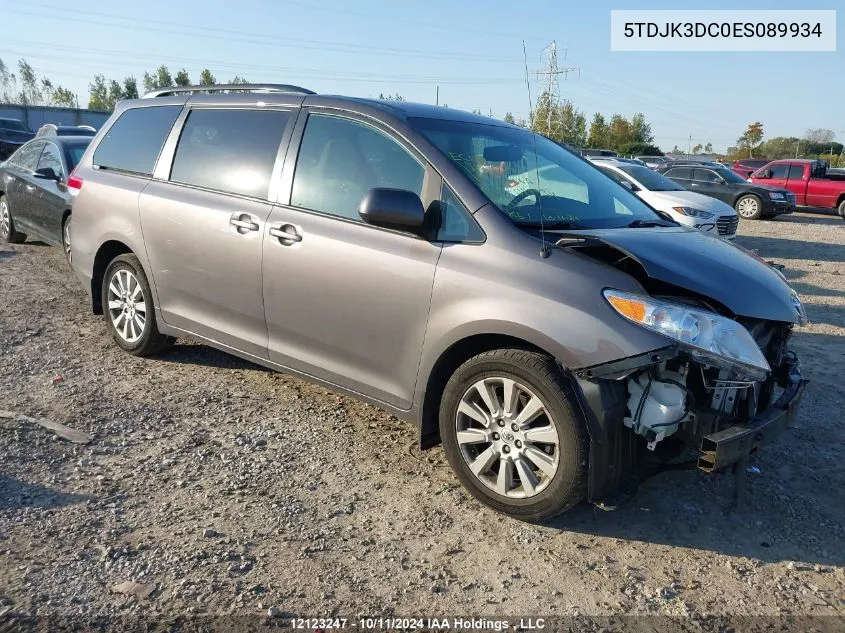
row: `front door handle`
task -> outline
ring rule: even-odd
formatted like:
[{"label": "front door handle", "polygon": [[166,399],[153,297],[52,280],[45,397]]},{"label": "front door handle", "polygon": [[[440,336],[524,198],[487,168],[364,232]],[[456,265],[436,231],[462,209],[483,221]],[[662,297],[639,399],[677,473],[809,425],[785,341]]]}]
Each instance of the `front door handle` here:
[{"label": "front door handle", "polygon": [[248,231],[259,231],[259,225],[252,216],[246,213],[234,213],[230,219],[230,224],[236,227],[239,233],[243,234]]},{"label": "front door handle", "polygon": [[282,242],[288,245],[302,241],[302,236],[295,225],[288,223],[287,223],[272,227],[268,230],[270,235],[277,238]]},{"label": "front door handle", "polygon": [[25,187],[28,192],[31,192],[35,191],[35,186],[31,185],[32,184],[27,184]]}]

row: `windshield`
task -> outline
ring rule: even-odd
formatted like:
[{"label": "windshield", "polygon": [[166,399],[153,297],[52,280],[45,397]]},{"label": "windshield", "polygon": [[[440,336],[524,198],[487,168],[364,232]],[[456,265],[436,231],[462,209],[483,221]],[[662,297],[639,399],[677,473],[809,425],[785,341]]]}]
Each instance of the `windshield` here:
[{"label": "windshield", "polygon": [[87,147],[88,143],[70,144],[65,146],[66,159],[69,171],[72,171],[80,161]]},{"label": "windshield", "polygon": [[26,132],[32,132],[23,122],[17,120],[9,119],[0,119],[0,129],[5,129],[13,131]]},{"label": "windshield", "polygon": [[662,223],[662,219],[634,194],[604,176],[598,169],[541,135],[522,129],[489,124],[438,119],[412,118],[408,122],[432,143],[486,195],[503,213],[520,226],[573,229],[586,228],[615,228],[628,226],[635,221]]},{"label": "windshield", "polygon": [[619,169],[630,176],[640,184],[648,191],[682,191],[685,189],[668,178],[646,167],[634,165],[620,165]]},{"label": "windshield", "polygon": [[734,184],[743,183],[747,183],[747,180],[740,176],[734,172],[729,170],[720,170],[719,175],[728,183],[736,183]]}]

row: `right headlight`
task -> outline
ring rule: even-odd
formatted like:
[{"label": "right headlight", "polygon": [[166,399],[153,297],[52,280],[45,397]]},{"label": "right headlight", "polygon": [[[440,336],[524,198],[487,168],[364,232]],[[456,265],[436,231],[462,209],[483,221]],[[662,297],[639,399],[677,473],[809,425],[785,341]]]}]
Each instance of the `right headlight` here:
[{"label": "right headlight", "polygon": [[782,193],[778,192],[769,192],[769,196],[771,199],[778,200],[783,200],[785,197]]},{"label": "right headlight", "polygon": [[738,371],[747,377],[756,380],[763,380],[772,369],[747,329],[737,322],[714,313],[689,306],[620,291],[607,289],[603,291],[603,295],[616,312],[628,320],[676,341],[694,357],[705,363]]},{"label": "right headlight", "polygon": [[683,215],[696,218],[705,219],[710,219],[714,217],[714,214],[706,211],[689,207],[677,206],[672,209]]}]

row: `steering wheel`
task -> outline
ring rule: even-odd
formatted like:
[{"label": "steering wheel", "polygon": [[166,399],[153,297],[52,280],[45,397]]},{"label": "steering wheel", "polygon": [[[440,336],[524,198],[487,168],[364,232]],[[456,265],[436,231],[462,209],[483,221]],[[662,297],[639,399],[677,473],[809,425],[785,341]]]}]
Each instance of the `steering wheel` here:
[{"label": "steering wheel", "polygon": [[536,189],[527,189],[516,195],[506,206],[504,211],[508,212],[511,211],[521,202],[529,196],[534,195],[537,199],[538,203],[542,195],[540,191]]}]

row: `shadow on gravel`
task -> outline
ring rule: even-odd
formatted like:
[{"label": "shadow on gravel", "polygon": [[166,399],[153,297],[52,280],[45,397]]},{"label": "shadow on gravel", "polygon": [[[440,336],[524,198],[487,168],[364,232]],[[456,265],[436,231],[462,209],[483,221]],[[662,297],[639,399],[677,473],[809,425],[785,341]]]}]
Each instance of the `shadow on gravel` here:
[{"label": "shadow on gravel", "polygon": [[0,511],[27,508],[38,508],[45,509],[62,507],[84,502],[92,498],[88,496],[61,492],[41,486],[25,483],[0,474]]},{"label": "shadow on gravel", "polygon": [[161,361],[188,365],[197,365],[227,369],[242,369],[266,371],[272,371],[268,369],[240,358],[201,344],[177,344],[160,354],[156,355],[156,359]]},{"label": "shadow on gravel", "polygon": [[[701,495],[696,498],[678,494],[673,485],[678,473],[665,473],[645,482],[635,497],[614,511],[604,511],[585,504],[547,522],[548,526],[562,531],[674,548],[692,548],[722,555],[752,558],[768,563],[792,561],[811,565],[845,566],[845,549],[836,535],[837,530],[818,517],[808,516],[797,518],[801,523],[800,533],[796,529],[796,511],[790,494],[770,495],[761,490],[748,490],[749,501],[745,508],[735,511],[731,505],[732,474],[718,474],[720,493],[709,496]],[[818,494],[815,503],[842,504],[841,493],[829,490]],[[687,476],[705,476],[700,473],[688,473]],[[758,500],[750,499],[756,494]]]},{"label": "shadow on gravel", "polygon": [[824,226],[841,226],[845,227],[845,221],[842,220],[835,209],[812,208],[800,209],[797,214],[778,216],[776,220],[778,222],[794,223]]},{"label": "shadow on gravel", "polygon": [[[787,259],[801,259],[832,262],[842,262],[844,258],[842,244],[815,243],[799,240],[795,240],[763,236],[741,236],[736,239],[737,243],[748,249],[756,251],[762,258]],[[840,222],[845,228],[845,221]]]}]

